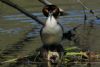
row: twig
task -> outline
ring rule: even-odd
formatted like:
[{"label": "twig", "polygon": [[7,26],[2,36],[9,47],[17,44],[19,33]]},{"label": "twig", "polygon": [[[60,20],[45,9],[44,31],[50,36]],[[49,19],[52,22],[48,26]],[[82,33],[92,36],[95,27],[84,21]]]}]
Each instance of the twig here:
[{"label": "twig", "polygon": [[98,19],[100,19],[100,17],[98,17],[92,9],[90,9],[86,6],[85,6],[81,0],[77,0],[77,2],[81,4],[84,8],[90,11],[90,13]]},{"label": "twig", "polygon": [[46,25],[44,23],[37,18],[37,16],[33,15],[21,7],[14,3],[8,0],[0,0],[1,2],[12,7],[16,9],[27,16],[31,18],[37,22],[42,25]]}]

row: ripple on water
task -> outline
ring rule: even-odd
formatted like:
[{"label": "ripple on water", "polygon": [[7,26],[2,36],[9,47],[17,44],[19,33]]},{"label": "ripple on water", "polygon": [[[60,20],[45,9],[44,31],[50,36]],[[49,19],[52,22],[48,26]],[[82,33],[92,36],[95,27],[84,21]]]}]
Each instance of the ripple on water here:
[{"label": "ripple on water", "polygon": [[3,33],[13,34],[17,34],[23,30],[22,28],[16,28],[8,29],[0,28],[0,32]]},{"label": "ripple on water", "polygon": [[[73,10],[71,11],[67,11],[68,15],[60,17],[62,22],[69,22],[72,21],[70,22],[74,21],[78,22],[79,21],[84,20],[82,19],[84,15],[83,10]],[[26,15],[21,14],[17,14],[19,15],[14,15],[4,16],[2,17],[6,20],[13,20],[23,22],[35,22],[35,21],[27,17],[24,16]],[[42,13],[32,13],[32,14],[37,16],[41,19],[45,19],[45,18]],[[88,17],[93,17],[91,16],[93,15],[89,14],[89,10],[86,10],[86,14],[87,12],[88,14],[87,13]],[[99,11],[98,9],[94,11],[98,13],[96,14],[98,14],[100,10]],[[81,23],[81,22],[80,21],[80,23]]]},{"label": "ripple on water", "polygon": [[[67,23],[71,23],[69,22],[74,23],[78,23],[82,24],[84,21],[84,15],[83,10],[74,10],[72,11],[67,11],[68,13],[69,14],[65,16],[61,16],[59,19],[59,23],[60,21],[62,25],[63,23],[63,25]],[[4,16],[2,17],[6,20],[13,21],[11,20],[16,21],[27,23],[32,23],[30,24],[35,25],[40,28],[42,26],[39,25],[33,20],[27,17],[26,18],[24,14],[18,14],[16,15],[10,15]],[[18,28],[12,29],[7,30],[0,28],[0,32],[3,32],[16,34],[23,30],[22,28]],[[44,17],[42,13],[32,13],[32,14],[37,16],[42,20],[46,19],[46,17]],[[86,11],[88,18],[91,18],[88,20],[89,22],[89,20],[95,18],[90,14],[89,15],[89,10],[86,10]],[[36,35],[36,32],[32,33],[34,32],[32,32],[27,35],[30,36]],[[100,20],[96,20],[94,19],[94,23],[99,24],[100,24]],[[100,10],[96,10],[94,11],[98,13],[95,14],[99,14],[99,12]],[[35,29],[38,31],[39,31],[39,29]]]}]

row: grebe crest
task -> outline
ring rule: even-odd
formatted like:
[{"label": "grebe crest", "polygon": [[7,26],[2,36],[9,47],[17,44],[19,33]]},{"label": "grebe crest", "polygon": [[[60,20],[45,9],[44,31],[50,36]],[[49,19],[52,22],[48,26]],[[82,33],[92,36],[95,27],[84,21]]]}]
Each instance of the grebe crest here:
[{"label": "grebe crest", "polygon": [[45,6],[42,10],[43,14],[47,17],[49,16],[49,13],[52,13],[55,18],[57,18],[60,12],[58,7],[54,5],[49,5]]}]

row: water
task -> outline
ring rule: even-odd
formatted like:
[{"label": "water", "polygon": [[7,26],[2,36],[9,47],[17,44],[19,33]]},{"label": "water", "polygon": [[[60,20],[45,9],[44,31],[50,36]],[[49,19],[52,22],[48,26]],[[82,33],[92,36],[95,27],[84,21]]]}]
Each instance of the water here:
[{"label": "water", "polygon": [[4,33],[13,34],[17,34],[24,29],[18,27],[18,28],[6,29],[0,28],[0,33]]},{"label": "water", "polygon": [[[74,24],[78,25],[76,24],[83,24],[84,22],[84,15],[83,10],[77,10],[78,9],[73,6],[73,4],[75,5],[74,3],[72,4],[70,4],[74,7],[69,8],[69,10],[65,11],[69,14],[64,16],[59,17],[58,21],[63,25],[65,31],[67,31],[73,28],[72,24],[73,25]],[[12,14],[8,15],[9,13],[9,12],[8,10],[8,14],[4,15],[1,15],[3,20],[5,20],[7,24],[8,22],[9,24],[14,22],[15,24],[15,22],[20,24],[21,23],[28,23],[32,25],[33,26],[35,26],[34,30],[30,32],[26,35],[26,38],[29,37],[39,36],[39,32],[42,26],[41,27],[38,23],[31,19],[20,13],[21,14],[17,13],[19,14],[14,14],[10,11]],[[18,56],[26,55],[30,53],[33,50],[38,47],[41,46],[41,43],[39,43],[40,41],[41,40],[37,39],[32,41],[35,41],[30,44],[30,42],[26,43],[25,43],[24,47],[21,48],[25,50],[27,51],[23,51],[19,52]],[[13,34],[15,36],[19,34],[20,36],[20,33],[24,31],[25,29],[21,27],[17,27],[8,29],[6,28],[0,27],[0,33],[6,33],[7,35],[11,35]],[[100,42],[99,44],[100,38],[99,36],[100,34],[98,34],[98,29],[97,32],[95,36],[98,36],[94,38],[91,38],[93,42],[91,42],[92,46],[92,48],[90,49],[100,50],[99,45],[100,47]],[[90,7],[90,8],[95,8],[94,12],[95,10],[96,15],[98,15],[99,17],[100,13],[100,9],[97,9],[94,7],[98,7],[98,5],[96,6],[96,4],[91,4],[92,3],[97,3],[99,3],[98,0],[94,2],[93,0],[92,1],[91,0],[86,0],[89,1],[91,1],[91,2],[89,2],[85,3],[86,5]],[[88,19],[87,23],[88,22],[92,20],[94,21],[92,22],[96,25],[99,25],[100,24],[100,20],[97,20],[94,16],[90,14],[88,10],[86,10],[86,14],[87,14]],[[4,46],[5,51],[7,47],[8,48],[7,46],[8,46],[8,42],[12,42],[14,42],[9,39],[8,41],[4,38],[1,38],[0,41],[1,41],[0,43],[6,46]],[[35,12],[31,14],[38,16],[39,18],[40,19],[44,21],[46,20],[46,16],[45,18],[41,12],[35,13],[37,12]],[[7,5],[6,7],[5,6],[1,4],[0,5],[2,5],[2,7],[1,12],[3,8],[6,9],[7,6],[8,9]],[[66,8],[66,5],[61,5],[65,7],[63,8]],[[73,8],[76,10],[70,10],[71,9]],[[28,8],[31,8],[29,4]],[[93,66],[95,67],[99,67],[99,65],[97,66]],[[67,5],[68,7],[68,4],[70,5],[68,2],[66,3],[68,3]],[[4,13],[6,13],[6,12],[4,9]],[[10,45],[12,46],[13,44],[11,43]],[[55,2],[56,4],[56,0],[54,0]],[[64,1],[65,0],[61,1],[64,2]],[[22,4],[24,4],[23,1]],[[26,4],[28,4],[27,1]],[[25,26],[26,28],[28,27],[26,26]],[[2,47],[1,44],[0,47]],[[72,2],[71,0],[69,1]],[[75,0],[73,0],[74,1],[75,3]],[[33,5],[32,8],[33,10]],[[93,32],[95,33],[94,30]],[[14,0],[16,1],[18,0]],[[60,1],[62,0],[58,0]],[[86,3],[90,3],[88,4]],[[1,20],[1,16],[0,18]],[[1,24],[0,26],[2,26]],[[18,39],[20,39],[19,37]],[[5,45],[6,43],[7,45]],[[1,50],[0,52],[2,52]],[[89,6],[90,5],[92,6]],[[5,41],[2,41],[3,40]],[[97,46],[94,46],[95,45]],[[2,48],[1,49],[2,51]]]},{"label": "water", "polygon": [[[62,25],[66,24],[71,23],[83,24],[84,19],[84,15],[83,10],[75,10],[73,11],[67,11],[68,15],[64,16],[61,16],[58,20]],[[12,21],[18,21],[20,23],[32,23],[30,24],[34,25],[39,28],[37,28],[36,29],[38,32],[33,32],[35,33],[31,32],[33,33],[29,33],[31,37],[32,34],[38,34],[39,31],[40,25],[36,24],[38,23],[33,20],[27,17],[24,16],[26,15],[21,14],[17,14],[15,15],[10,15],[2,16],[4,20],[10,21],[14,22]],[[19,32],[24,30],[25,29],[19,28],[11,29],[7,30],[0,28],[0,32],[11,33],[9,34],[14,34],[17,33],[15,34],[21,33]],[[94,20],[95,24],[100,24],[100,20],[96,20],[95,17],[88,13],[90,12],[87,10],[86,11],[88,19],[89,22],[91,19]],[[45,21],[46,17],[44,17],[42,13],[31,13],[34,15],[38,16],[41,20],[44,19]],[[100,10],[95,10],[96,14],[98,14]],[[67,27],[68,31],[70,28]]]}]

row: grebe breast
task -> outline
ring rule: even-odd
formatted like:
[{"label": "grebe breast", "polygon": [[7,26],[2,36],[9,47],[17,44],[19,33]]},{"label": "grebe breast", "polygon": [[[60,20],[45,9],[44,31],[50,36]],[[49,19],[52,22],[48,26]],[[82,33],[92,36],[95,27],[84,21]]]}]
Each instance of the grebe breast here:
[{"label": "grebe breast", "polygon": [[53,16],[49,16],[46,22],[46,24],[41,30],[41,37],[43,44],[48,45],[50,45],[55,44],[55,45],[60,43],[62,39],[63,35],[63,28],[62,27]]}]

